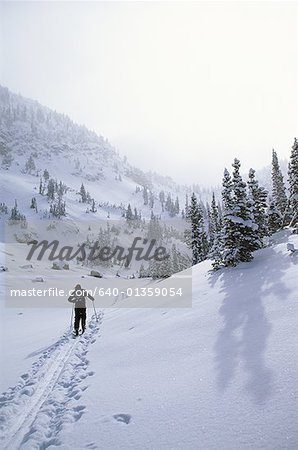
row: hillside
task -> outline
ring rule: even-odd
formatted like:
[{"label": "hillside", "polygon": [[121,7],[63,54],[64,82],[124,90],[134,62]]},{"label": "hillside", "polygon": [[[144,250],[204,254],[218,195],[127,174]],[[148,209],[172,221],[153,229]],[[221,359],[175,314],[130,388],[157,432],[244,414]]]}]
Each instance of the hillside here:
[{"label": "hillside", "polygon": [[[37,102],[12,93],[6,88],[0,87],[0,150],[1,194],[9,209],[13,207],[16,198],[21,212],[26,215],[32,216],[30,209],[30,202],[33,196],[37,197],[37,204],[40,218],[49,213],[49,200],[38,195],[40,182],[46,168],[51,179],[64,182],[66,189],[65,196],[67,217],[76,219],[91,209],[91,201],[86,205],[79,205],[81,183],[95,202],[96,210],[95,217],[106,218],[108,214],[114,219],[120,216],[129,203],[144,217],[150,217],[152,211],[166,219],[170,216],[162,209],[159,195],[162,190],[166,198],[169,194],[174,202],[178,196],[181,211],[184,207],[186,193],[192,192],[190,187],[177,185],[171,178],[150,172],[146,173],[130,165],[125,156],[121,157],[108,140],[81,126],[74,123],[66,116],[41,105]],[[211,190],[195,187],[203,201],[210,200]],[[144,200],[144,188],[148,199]]]},{"label": "hillside", "polygon": [[[11,448],[52,448],[59,446],[64,449],[78,448],[109,449],[212,449],[295,449],[298,443],[297,424],[297,386],[298,370],[295,338],[298,321],[297,294],[298,287],[297,276],[298,252],[289,255],[286,244],[291,241],[298,249],[298,237],[286,231],[274,235],[268,248],[257,251],[253,262],[216,272],[210,271],[210,261],[204,261],[193,268],[193,308],[175,308],[139,309],[114,308],[101,311],[99,323],[93,317],[86,335],[74,341],[68,336],[69,309],[5,309],[5,317],[1,312],[2,353],[5,363],[1,385],[5,391],[1,398],[1,426],[4,432],[4,442]],[[18,268],[14,276],[22,276],[24,285],[31,287],[30,274],[24,277],[24,271]],[[15,255],[11,255],[9,265],[11,269]]]}]

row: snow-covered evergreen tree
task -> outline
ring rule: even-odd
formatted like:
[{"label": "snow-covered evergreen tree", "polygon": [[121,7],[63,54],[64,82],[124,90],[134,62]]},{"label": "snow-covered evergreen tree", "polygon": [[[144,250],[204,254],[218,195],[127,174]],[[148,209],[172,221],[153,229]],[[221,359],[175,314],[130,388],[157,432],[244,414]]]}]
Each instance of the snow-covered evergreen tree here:
[{"label": "snow-covered evergreen tree", "polygon": [[286,224],[284,217],[286,212],[287,206],[287,201],[286,190],[283,178],[278,159],[277,154],[273,148],[272,153],[272,195],[276,208],[282,219],[283,224]]},{"label": "snow-covered evergreen tree", "polygon": [[0,202],[0,215],[1,213],[6,214],[8,214],[8,209],[7,205],[3,202]]},{"label": "snow-covered evergreen tree", "polygon": [[58,198],[56,202],[51,204],[50,207],[50,213],[55,217],[60,219],[61,217],[66,216],[66,203],[63,201],[61,196],[58,196]]},{"label": "snow-covered evergreen tree", "polygon": [[51,178],[48,182],[47,191],[47,196],[50,200],[54,200],[55,196],[55,192],[56,188],[55,184],[55,180]]},{"label": "snow-covered evergreen tree", "polygon": [[168,193],[167,198],[165,204],[165,210],[168,211],[171,216],[173,212],[173,204],[172,200],[171,195],[172,194]]},{"label": "snow-covered evergreen tree", "polygon": [[142,262],[139,270],[139,278],[144,278],[148,276],[147,271],[146,271],[144,266]]},{"label": "snow-covered evergreen tree", "polygon": [[186,219],[188,215],[189,201],[188,193],[186,193],[185,198],[185,207],[184,209]]},{"label": "snow-covered evergreen tree", "polygon": [[208,249],[208,245],[206,233],[204,227],[203,213],[201,208],[197,201],[195,193],[193,193],[191,197],[191,201],[190,205],[188,209],[188,214],[187,219],[190,223],[190,227],[188,239],[188,244],[192,251],[192,259],[193,265],[206,259]]},{"label": "snow-covered evergreen tree", "polygon": [[34,170],[35,172],[36,168],[34,160],[32,155],[31,154],[25,165],[25,169],[26,173],[30,173],[31,174]]},{"label": "snow-covered evergreen tree", "polygon": [[255,176],[255,170],[251,169],[249,171],[249,181],[247,182],[248,190],[248,198],[253,216],[255,222],[258,228],[257,227],[256,233],[259,241],[257,246],[262,247],[263,245],[263,239],[268,233],[268,217],[266,212],[267,206],[267,198],[268,192],[262,187],[260,187],[258,181]]},{"label": "snow-covered evergreen tree", "polygon": [[256,229],[257,228],[248,202],[246,188],[246,184],[242,179],[240,172],[240,162],[236,157],[232,165],[234,169],[232,178],[234,198],[232,215],[232,219],[234,223],[234,235],[236,243],[236,252],[238,253],[237,258],[240,261],[250,261],[252,258],[252,251],[259,247],[255,233]]},{"label": "snow-covered evergreen tree", "polygon": [[171,276],[173,272],[172,267],[170,255],[169,257],[162,260],[163,261],[152,260],[151,264],[150,265],[150,275],[153,279],[162,278],[167,278]]},{"label": "snow-covered evergreen tree", "polygon": [[270,235],[274,233],[280,229],[282,225],[282,219],[280,214],[275,204],[274,200],[270,197],[269,203],[269,207],[267,211],[268,219],[268,232]]},{"label": "snow-covered evergreen tree", "polygon": [[175,201],[174,208],[175,215],[178,215],[180,210],[179,201],[178,196],[177,196]]},{"label": "snow-covered evergreen tree", "polygon": [[162,228],[160,224],[160,220],[158,220],[158,218],[153,215],[152,215],[148,225],[148,229],[146,238],[149,240],[156,240],[157,243],[161,242],[161,241],[163,237],[163,232]]},{"label": "snow-covered evergreen tree", "polygon": [[165,198],[165,194],[164,191],[160,191],[159,195],[159,199],[162,207],[162,211],[164,211]]},{"label": "snow-covered evergreen tree", "polygon": [[96,213],[94,212],[98,212],[97,211],[95,204],[95,200],[93,199],[92,199],[91,208],[91,212]]},{"label": "snow-covered evergreen tree", "polygon": [[291,226],[295,226],[298,233],[298,142],[297,138],[295,138],[291,153],[289,165],[289,200],[291,216]]},{"label": "snow-covered evergreen tree", "polygon": [[150,191],[149,194],[149,207],[152,209],[154,206],[154,195],[152,191]]},{"label": "snow-covered evergreen tree", "polygon": [[83,183],[82,184],[80,190],[81,199],[82,203],[86,203],[87,201],[87,193]]},{"label": "snow-covered evergreen tree", "polygon": [[43,177],[46,182],[48,181],[50,177],[49,173],[47,169],[45,169],[43,173]]},{"label": "snow-covered evergreen tree", "polygon": [[35,209],[36,213],[37,211],[37,202],[35,197],[34,196],[31,200],[31,204],[30,207],[31,209]]},{"label": "snow-covered evergreen tree", "polygon": [[172,267],[173,273],[178,273],[180,270],[179,255],[175,244],[173,244],[172,247],[171,251]]},{"label": "snow-covered evergreen tree", "polygon": [[129,203],[125,214],[126,220],[129,221],[133,220],[134,216],[133,218],[133,215],[130,203]]},{"label": "snow-covered evergreen tree", "polygon": [[233,165],[233,178],[225,168],[224,174],[222,195],[224,211],[223,214],[223,228],[221,233],[217,235],[215,243],[211,252],[214,260],[214,267],[217,268],[221,265],[228,266],[234,266],[239,262],[244,262],[252,260],[252,253],[258,246],[258,240],[255,233],[257,226],[254,221],[253,215],[251,210],[251,206],[247,198],[246,185],[240,174],[240,161],[235,159]]},{"label": "snow-covered evergreen tree", "polygon": [[216,268],[220,262],[227,266],[236,264],[235,255],[234,227],[232,218],[234,202],[232,197],[233,191],[233,185],[231,177],[229,172],[226,168],[224,171],[223,184],[222,194],[223,208],[223,227],[221,235],[216,241],[216,247],[212,253],[214,259],[216,259]]},{"label": "snow-covered evergreen tree", "polygon": [[148,194],[148,190],[146,186],[144,186],[143,189],[143,195],[144,205],[148,205],[149,198]]},{"label": "snow-covered evergreen tree", "polygon": [[218,207],[216,203],[215,196],[214,192],[213,191],[212,198],[211,206],[208,213],[209,219],[209,244],[211,248],[212,246],[214,241],[217,235],[219,234],[220,230],[220,223]]},{"label": "snow-covered evergreen tree", "polygon": [[15,200],[15,204],[11,211],[10,221],[15,221],[26,222],[26,218],[25,215],[21,214],[18,208],[17,200]]}]

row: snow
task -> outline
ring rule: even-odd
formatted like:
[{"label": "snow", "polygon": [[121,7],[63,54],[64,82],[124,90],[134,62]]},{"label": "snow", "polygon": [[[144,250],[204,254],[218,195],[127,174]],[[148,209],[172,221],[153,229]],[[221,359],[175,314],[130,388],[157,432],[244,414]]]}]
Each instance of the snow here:
[{"label": "snow", "polygon": [[[298,248],[298,235],[291,235],[289,229],[274,235],[265,249],[257,251],[253,262],[240,264],[234,268],[212,271],[210,261],[200,263],[192,269],[192,308],[172,308],[166,301],[157,308],[131,308],[128,299],[100,311],[97,323],[92,307],[87,310],[88,326],[84,335],[74,339],[71,333],[71,310],[66,300],[56,308],[28,307],[28,299],[14,308],[10,307],[7,298],[9,288],[45,289],[53,286],[67,290],[73,288],[75,280],[89,289],[107,281],[115,283],[117,267],[103,270],[103,280],[90,277],[90,268],[70,262],[69,270],[53,270],[49,261],[26,261],[27,245],[22,244],[24,235],[30,231],[32,238],[40,237],[47,223],[43,218],[50,205],[47,198],[38,194],[40,177],[46,167],[50,176],[66,184],[69,189],[63,197],[66,201],[67,220],[56,221],[46,235],[51,240],[83,242],[91,227],[90,236],[96,232],[95,223],[118,220],[129,203],[148,219],[152,213],[150,207],[144,204],[142,192],[135,189],[147,184],[155,198],[153,213],[161,216],[163,225],[169,218],[167,212],[162,212],[158,195],[160,191],[170,192],[173,200],[178,196],[181,208],[191,188],[177,185],[169,178],[141,171],[129,165],[106,140],[36,102],[12,94],[0,87],[1,115],[1,151],[12,156],[11,167],[6,162],[0,169],[0,193],[10,212],[16,198],[21,213],[26,215],[30,228],[16,231],[11,225],[5,234],[3,225],[9,216],[0,213],[0,341],[1,345],[0,410],[1,447],[9,450],[54,448],[69,449],[139,450],[154,449],[196,450],[229,449],[298,449],[298,408],[297,393],[298,365],[296,340],[298,320],[297,291],[298,252],[288,252],[288,248]],[[97,213],[86,213],[90,206],[79,202],[78,192],[82,183],[96,202]],[[141,280],[128,281],[142,283],[145,287],[168,286],[169,280],[159,281]],[[32,152],[37,169],[32,174],[24,173],[25,164]],[[202,201],[210,200],[212,191],[193,186]],[[17,120],[6,120],[7,105],[19,111]],[[37,199],[38,213],[29,207],[33,196]],[[133,268],[120,274],[122,279],[134,272]],[[52,302],[52,298],[45,296],[44,303]],[[26,105],[25,119],[21,118]]]},{"label": "snow", "polygon": [[[3,300],[7,275],[11,269],[13,256],[7,259],[8,272],[2,272],[1,330],[2,388],[0,422],[3,433],[3,445],[11,449],[53,448],[58,445],[61,449],[211,449],[296,449],[298,445],[297,380],[298,376],[297,344],[296,339],[298,320],[297,287],[297,253],[287,252],[287,243],[298,246],[298,237],[287,230],[273,235],[270,247],[257,251],[252,262],[213,272],[209,260],[193,267],[193,308],[176,308],[147,309],[112,308],[101,311],[100,322],[91,321],[85,335],[73,340],[69,334],[70,309],[14,309],[5,307]],[[21,276],[25,269],[14,266],[15,276]],[[87,311],[91,320],[92,310]]]},{"label": "snow", "polygon": [[[86,209],[90,210],[91,204],[80,204],[78,192],[82,183],[95,201],[97,212],[91,215],[95,218],[106,219],[109,212],[111,219],[119,218],[130,202],[132,209],[137,208],[143,218],[151,218],[151,208],[144,204],[142,191],[136,192],[136,187],[141,188],[146,185],[154,197],[154,214],[161,215],[162,219],[168,219],[168,213],[162,211],[158,193],[163,190],[166,196],[170,193],[174,202],[178,195],[181,210],[184,206],[186,193],[190,194],[193,189],[204,203],[211,198],[212,189],[207,189],[197,185],[192,187],[179,185],[170,178],[151,172],[146,173],[130,165],[125,158],[121,158],[119,154],[107,140],[84,127],[73,123],[71,119],[33,101],[14,94],[0,86],[0,183],[1,199],[8,207],[9,213],[17,198],[20,212],[28,218],[41,218],[50,208],[46,197],[39,194],[39,183],[45,169],[49,172],[50,178],[63,182],[69,189],[62,199],[66,201],[66,216],[71,219],[87,219],[91,214],[86,214]],[[30,173],[26,173],[26,164],[31,154],[36,168]],[[37,201],[38,215],[29,206],[34,195]],[[11,157],[11,163],[3,163],[4,155]],[[213,189],[219,197],[219,187]],[[11,117],[7,117],[9,109]]]}]

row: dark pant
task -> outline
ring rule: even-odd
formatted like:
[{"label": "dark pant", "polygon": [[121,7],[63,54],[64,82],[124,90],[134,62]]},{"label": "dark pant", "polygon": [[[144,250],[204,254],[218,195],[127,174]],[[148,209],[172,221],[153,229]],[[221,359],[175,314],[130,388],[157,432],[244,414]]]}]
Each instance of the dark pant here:
[{"label": "dark pant", "polygon": [[79,330],[80,322],[81,320],[81,325],[82,329],[85,329],[86,319],[86,308],[75,308],[75,317],[74,326],[75,330]]}]

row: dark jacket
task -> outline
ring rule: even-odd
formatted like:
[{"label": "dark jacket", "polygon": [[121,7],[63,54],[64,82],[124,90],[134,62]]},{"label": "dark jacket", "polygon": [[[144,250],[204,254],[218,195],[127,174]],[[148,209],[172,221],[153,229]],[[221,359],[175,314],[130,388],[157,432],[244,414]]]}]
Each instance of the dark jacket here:
[{"label": "dark jacket", "polygon": [[94,300],[94,298],[89,294],[88,294],[86,290],[82,290],[80,291],[82,295],[78,296],[75,291],[68,299],[68,301],[75,304],[75,308],[86,308],[86,298],[88,298],[92,300]]}]

